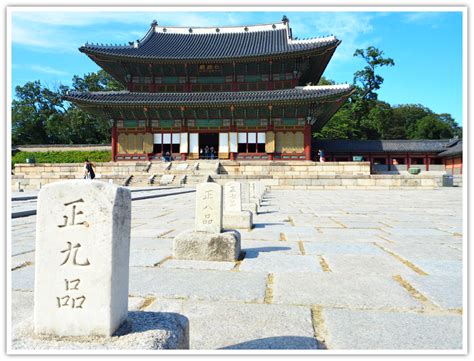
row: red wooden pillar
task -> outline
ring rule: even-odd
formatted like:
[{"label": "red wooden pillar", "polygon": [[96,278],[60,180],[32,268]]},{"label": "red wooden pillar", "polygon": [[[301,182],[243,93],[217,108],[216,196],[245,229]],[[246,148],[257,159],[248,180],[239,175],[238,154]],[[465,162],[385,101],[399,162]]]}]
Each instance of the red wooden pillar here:
[{"label": "red wooden pillar", "polygon": [[429,171],[430,158],[429,155],[426,155],[425,158],[426,167],[426,171]]},{"label": "red wooden pillar", "polygon": [[117,130],[116,123],[114,120],[112,127],[112,161],[114,161],[116,160],[117,146]]},{"label": "red wooden pillar", "polygon": [[406,156],[406,169],[408,170],[410,167],[410,157],[408,153]]},{"label": "red wooden pillar", "polygon": [[311,125],[307,124],[306,123],[304,130],[304,147],[305,159],[307,160],[311,160]]}]

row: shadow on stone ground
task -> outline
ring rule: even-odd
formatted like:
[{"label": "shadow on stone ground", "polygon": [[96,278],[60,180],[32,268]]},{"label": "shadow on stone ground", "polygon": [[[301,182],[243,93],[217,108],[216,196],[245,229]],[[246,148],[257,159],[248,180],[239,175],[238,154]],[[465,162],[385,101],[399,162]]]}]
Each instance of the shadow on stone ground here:
[{"label": "shadow on stone ground", "polygon": [[271,337],[253,340],[240,343],[233,345],[227,346],[220,349],[223,349],[290,349],[315,349],[322,348],[315,339],[311,337],[293,336],[282,336],[278,337]]},{"label": "shadow on stone ground", "polygon": [[266,228],[277,225],[285,225],[285,223],[254,223],[253,228],[255,229],[259,229]]},{"label": "shadow on stone ground", "polygon": [[259,255],[259,253],[263,253],[270,252],[278,251],[291,250],[291,248],[289,247],[260,247],[256,248],[248,248],[244,249],[245,253],[245,258],[249,259],[250,258],[257,258]]}]

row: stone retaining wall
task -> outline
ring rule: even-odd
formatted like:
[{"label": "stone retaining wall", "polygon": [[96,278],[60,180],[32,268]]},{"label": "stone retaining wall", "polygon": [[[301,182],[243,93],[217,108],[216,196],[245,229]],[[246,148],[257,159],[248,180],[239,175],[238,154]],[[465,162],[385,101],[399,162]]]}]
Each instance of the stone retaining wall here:
[{"label": "stone retaining wall", "polygon": [[[441,186],[441,175],[425,173],[417,175],[404,174],[400,175],[370,175],[370,162],[331,162],[319,163],[307,161],[221,161],[218,175],[212,174],[212,179],[221,184],[234,180],[239,181],[247,181],[260,179],[267,185],[275,189],[315,189],[352,188],[391,188],[410,187],[435,188]],[[67,179],[83,179],[83,164],[67,164],[16,164],[12,178],[12,190],[18,190],[18,181],[21,189],[37,189],[44,184]],[[117,184],[122,184],[131,175],[145,174],[149,164],[145,162],[125,162],[121,163],[107,162],[105,163],[96,163],[96,174],[98,179],[109,180]],[[153,167],[160,167],[163,163],[153,163]],[[194,161],[188,161],[190,172]],[[155,174],[159,170],[152,169]]]},{"label": "stone retaining wall", "polygon": [[325,175],[304,177],[292,176],[271,177],[267,176],[262,177],[250,176],[217,175],[212,177],[218,184],[224,184],[230,181],[252,181],[258,178],[266,185],[274,189],[361,189],[384,188],[390,189],[393,188],[414,187],[431,189],[439,187],[440,183],[438,177],[432,176],[389,175],[337,175],[333,176]]}]

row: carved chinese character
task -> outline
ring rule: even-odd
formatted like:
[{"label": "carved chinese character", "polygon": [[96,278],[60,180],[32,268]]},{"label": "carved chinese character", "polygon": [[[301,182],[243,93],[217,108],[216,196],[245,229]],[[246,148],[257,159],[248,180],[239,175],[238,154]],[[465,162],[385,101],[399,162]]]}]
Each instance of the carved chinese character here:
[{"label": "carved chinese character", "polygon": [[80,279],[70,280],[65,279],[66,287],[65,289],[68,290],[78,290],[79,282],[80,284]]},{"label": "carved chinese character", "polygon": [[77,262],[77,255],[78,251],[81,246],[78,242],[74,247],[71,242],[67,242],[68,247],[67,248],[67,249],[61,251],[61,253],[67,253],[65,260],[59,265],[61,266],[67,263],[70,257],[71,253],[72,252],[73,252],[73,256],[72,263],[74,265],[82,266],[86,266],[90,265],[90,263],[88,259],[86,257],[86,261],[82,263]]},{"label": "carved chinese character", "polygon": [[67,226],[78,225],[83,225],[86,227],[90,226],[89,225],[87,221],[78,222],[76,219],[76,215],[77,216],[83,215],[83,211],[80,210],[76,211],[77,206],[76,203],[83,203],[84,201],[82,198],[75,201],[64,203],[64,206],[68,207],[71,206],[71,212],[70,216],[65,215],[63,216],[64,220],[64,224],[60,225],[58,225],[59,229]]},{"label": "carved chinese character", "polygon": [[214,199],[214,191],[210,190],[208,190],[204,192],[204,198],[203,196],[202,200],[210,200]]},{"label": "carved chinese character", "polygon": [[84,296],[73,298],[68,295],[65,296],[61,297],[56,297],[57,301],[57,307],[60,308],[64,307],[69,306],[73,309],[76,308],[81,308],[87,298]]}]

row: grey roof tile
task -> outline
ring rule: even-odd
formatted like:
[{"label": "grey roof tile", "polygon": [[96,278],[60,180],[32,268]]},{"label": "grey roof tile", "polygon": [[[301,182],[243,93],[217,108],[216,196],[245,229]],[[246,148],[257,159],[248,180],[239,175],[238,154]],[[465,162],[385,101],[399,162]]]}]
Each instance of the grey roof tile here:
[{"label": "grey roof tile", "polygon": [[335,36],[298,40],[293,40],[289,34],[290,29],[286,25],[279,24],[244,27],[222,28],[218,33],[215,28],[198,28],[190,33],[188,28],[168,28],[152,26],[141,41],[122,46],[117,46],[85,43],[79,50],[87,54],[101,54],[111,56],[130,58],[177,60],[202,59],[223,59],[247,57],[254,57],[288,53],[303,52],[337,46],[340,42]]},{"label": "grey roof tile", "polygon": [[303,100],[310,100],[338,96],[348,96],[354,88],[350,85],[344,84],[342,85],[316,86],[295,87],[291,89],[260,91],[218,92],[173,93],[144,93],[124,91],[100,92],[79,92],[73,91],[68,94],[66,98],[74,102],[82,102],[100,104],[115,104],[158,105],[162,104],[177,105],[183,105],[208,103],[231,104],[257,102]]},{"label": "grey roof tile", "polygon": [[463,153],[462,140],[461,138],[460,140],[446,150],[440,153],[439,152],[439,156],[444,157],[449,157],[462,154]]},{"label": "grey roof tile", "polygon": [[407,152],[419,152],[438,153],[444,151],[450,140],[448,138],[443,140],[317,140],[314,142],[317,149],[323,149],[327,152],[340,153],[393,153],[398,152],[402,153]]}]

